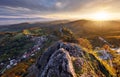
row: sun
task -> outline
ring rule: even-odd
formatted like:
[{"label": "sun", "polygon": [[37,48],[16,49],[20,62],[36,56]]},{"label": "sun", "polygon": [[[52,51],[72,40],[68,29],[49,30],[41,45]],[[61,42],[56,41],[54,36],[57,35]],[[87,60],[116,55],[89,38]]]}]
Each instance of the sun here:
[{"label": "sun", "polygon": [[93,13],[92,19],[97,20],[109,20],[109,13],[104,11],[100,11],[102,12],[98,12],[94,14]]}]

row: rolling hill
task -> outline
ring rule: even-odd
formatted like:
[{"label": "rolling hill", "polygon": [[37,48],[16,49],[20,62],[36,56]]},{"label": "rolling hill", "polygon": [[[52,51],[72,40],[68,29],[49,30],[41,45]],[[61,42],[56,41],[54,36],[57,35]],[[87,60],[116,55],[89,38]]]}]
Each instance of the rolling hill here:
[{"label": "rolling hill", "polygon": [[[118,21],[100,21],[80,20],[74,21],[62,20],[60,21],[43,22],[29,23],[24,23],[5,26],[0,26],[0,64],[1,62],[0,69],[0,74],[4,77],[13,77],[17,76],[22,77],[35,77],[35,75],[38,77],[47,77],[45,76],[51,77],[55,76],[54,77],[58,76],[63,77],[87,77],[91,76],[100,77],[115,77],[120,75],[119,72],[119,65],[120,67],[119,59],[119,55],[116,51],[111,49],[115,48],[119,48],[120,46],[120,39],[118,38],[120,35],[120,22]],[[112,59],[113,60],[109,59],[105,60],[99,57],[102,55],[106,58],[106,54],[101,54],[103,53],[99,51],[105,51],[103,50],[107,51],[106,53],[111,55],[110,58],[111,58],[112,55]],[[112,67],[110,66],[109,61],[112,61],[112,62],[114,66]],[[56,72],[56,74],[53,73]],[[11,74],[11,76],[8,75]]]}]

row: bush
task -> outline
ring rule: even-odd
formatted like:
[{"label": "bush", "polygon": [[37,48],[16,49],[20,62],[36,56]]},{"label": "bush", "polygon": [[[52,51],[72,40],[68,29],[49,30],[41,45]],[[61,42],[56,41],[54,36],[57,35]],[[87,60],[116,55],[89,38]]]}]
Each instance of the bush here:
[{"label": "bush", "polygon": [[88,49],[92,49],[92,45],[91,44],[87,39],[80,38],[79,37],[78,42],[82,47],[84,47]]},{"label": "bush", "polygon": [[54,34],[61,39],[66,42],[73,42],[73,43],[77,42],[77,38],[71,30],[66,27],[63,27],[58,30],[59,31],[54,31]]}]

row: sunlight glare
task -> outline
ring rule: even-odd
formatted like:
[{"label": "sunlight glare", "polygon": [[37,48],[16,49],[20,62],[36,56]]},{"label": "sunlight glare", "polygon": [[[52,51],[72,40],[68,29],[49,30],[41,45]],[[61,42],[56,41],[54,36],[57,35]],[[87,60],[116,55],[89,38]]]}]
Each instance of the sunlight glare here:
[{"label": "sunlight glare", "polygon": [[109,13],[102,11],[104,12],[98,12],[93,15],[93,19],[96,20],[109,20]]}]

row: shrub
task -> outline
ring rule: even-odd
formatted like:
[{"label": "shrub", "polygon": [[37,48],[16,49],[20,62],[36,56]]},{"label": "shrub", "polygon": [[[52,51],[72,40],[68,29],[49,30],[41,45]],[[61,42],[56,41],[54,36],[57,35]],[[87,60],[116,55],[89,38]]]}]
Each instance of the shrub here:
[{"label": "shrub", "polygon": [[91,44],[87,39],[80,38],[79,37],[78,42],[82,47],[84,47],[88,49],[92,49],[92,45]]},{"label": "shrub", "polygon": [[77,38],[74,34],[70,29],[66,27],[62,27],[59,32],[61,33],[56,33],[61,35],[59,35],[62,40],[66,42],[75,42],[73,43],[77,42]]}]

